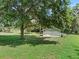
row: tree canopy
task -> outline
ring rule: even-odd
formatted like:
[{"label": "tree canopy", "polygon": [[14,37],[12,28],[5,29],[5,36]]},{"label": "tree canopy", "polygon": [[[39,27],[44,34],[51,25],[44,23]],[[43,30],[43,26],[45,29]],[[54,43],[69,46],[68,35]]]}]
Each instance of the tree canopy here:
[{"label": "tree canopy", "polygon": [[30,23],[31,24],[32,24],[31,21],[31,20],[35,19],[36,23],[37,21],[36,25],[40,25],[38,26],[42,28],[47,28],[53,26],[54,26],[62,30],[63,32],[67,26],[67,25],[70,26],[68,24],[70,23],[67,23],[71,21],[69,19],[72,17],[68,17],[68,16],[71,11],[69,11],[68,6],[70,1],[68,0],[1,0],[0,9],[0,13],[1,17],[3,17],[6,21],[8,19],[9,22],[13,22],[13,24],[18,25],[16,24],[20,25],[17,27],[20,27],[21,31],[21,37],[25,36],[24,35],[24,29],[28,27]]}]

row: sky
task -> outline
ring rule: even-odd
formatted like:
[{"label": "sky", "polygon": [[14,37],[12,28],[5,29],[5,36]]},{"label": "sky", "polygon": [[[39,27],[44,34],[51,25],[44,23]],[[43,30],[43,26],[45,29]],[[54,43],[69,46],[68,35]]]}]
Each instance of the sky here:
[{"label": "sky", "polygon": [[71,5],[70,6],[72,7],[76,5],[78,2],[79,4],[79,0],[71,0]]}]

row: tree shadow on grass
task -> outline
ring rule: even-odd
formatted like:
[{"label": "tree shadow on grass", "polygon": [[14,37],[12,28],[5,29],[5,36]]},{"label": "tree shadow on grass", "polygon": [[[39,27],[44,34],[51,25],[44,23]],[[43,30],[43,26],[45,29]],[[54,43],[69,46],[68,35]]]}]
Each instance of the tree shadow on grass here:
[{"label": "tree shadow on grass", "polygon": [[75,50],[77,55],[79,56],[79,48],[76,48]]},{"label": "tree shadow on grass", "polygon": [[10,47],[14,47],[25,44],[30,44],[34,46],[41,44],[57,44],[59,42],[55,41],[44,40],[44,38],[42,38],[34,36],[29,36],[31,35],[26,36],[26,39],[20,39],[20,36],[18,35],[10,35],[12,36],[8,35],[6,36],[0,36],[0,46],[4,46],[9,45]]}]

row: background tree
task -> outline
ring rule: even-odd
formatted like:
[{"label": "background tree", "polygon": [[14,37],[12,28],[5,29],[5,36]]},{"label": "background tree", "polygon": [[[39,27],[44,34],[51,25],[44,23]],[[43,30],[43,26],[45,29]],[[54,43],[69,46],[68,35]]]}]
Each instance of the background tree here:
[{"label": "background tree", "polygon": [[[54,26],[62,30],[63,32],[65,30],[68,20],[67,14],[68,10],[67,10],[69,3],[69,1],[67,0],[46,0],[48,1],[43,1],[39,3],[41,4],[36,6],[38,7],[34,8],[34,15],[38,18],[38,22],[39,22],[41,28],[48,28],[52,26]],[[50,11],[50,12],[49,13],[49,11]]]},{"label": "background tree", "polygon": [[73,16],[74,18],[72,22],[72,32],[77,33],[79,32],[79,4],[77,4],[77,5],[73,7]]}]

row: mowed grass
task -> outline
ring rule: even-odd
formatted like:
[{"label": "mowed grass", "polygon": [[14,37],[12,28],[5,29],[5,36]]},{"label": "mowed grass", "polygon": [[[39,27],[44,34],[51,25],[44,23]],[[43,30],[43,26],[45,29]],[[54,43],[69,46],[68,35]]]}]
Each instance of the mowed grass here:
[{"label": "mowed grass", "polygon": [[79,36],[77,35],[67,35],[66,37],[60,38],[43,38],[43,39],[39,37],[35,36],[31,35],[33,36],[26,36],[26,39],[25,40],[21,40],[18,35],[12,35],[14,36],[10,35],[12,36],[7,35],[9,36],[0,36],[0,59],[79,59]]}]

